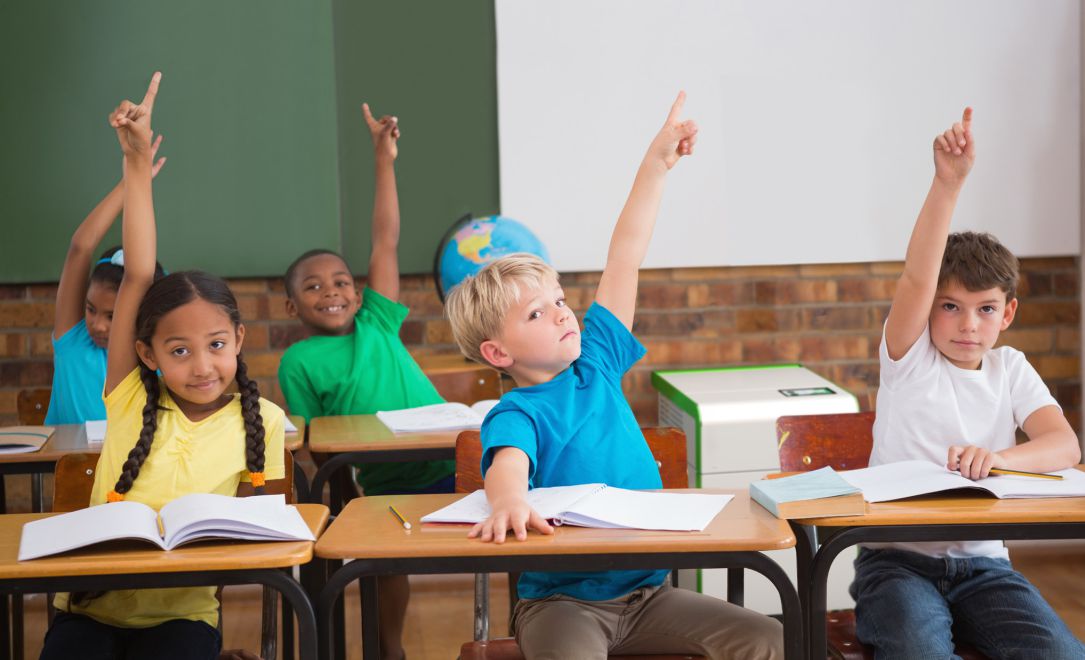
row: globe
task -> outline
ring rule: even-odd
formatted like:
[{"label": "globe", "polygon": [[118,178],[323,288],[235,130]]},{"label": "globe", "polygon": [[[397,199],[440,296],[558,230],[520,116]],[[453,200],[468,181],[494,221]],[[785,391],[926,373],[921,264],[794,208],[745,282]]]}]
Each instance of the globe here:
[{"label": "globe", "polygon": [[549,263],[548,251],[534,234],[523,224],[513,219],[498,215],[481,218],[463,217],[458,220],[447,233],[437,249],[434,268],[434,275],[439,295],[442,301],[449,290],[467,277],[475,274],[490,262],[513,253],[531,253]]}]

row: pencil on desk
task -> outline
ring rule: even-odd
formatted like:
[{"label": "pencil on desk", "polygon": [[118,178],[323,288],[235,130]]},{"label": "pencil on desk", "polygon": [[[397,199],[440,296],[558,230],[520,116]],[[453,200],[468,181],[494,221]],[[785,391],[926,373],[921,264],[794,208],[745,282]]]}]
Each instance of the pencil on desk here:
[{"label": "pencil on desk", "polygon": [[402,525],[405,530],[411,530],[411,525],[398,511],[393,505],[389,505],[389,510]]},{"label": "pencil on desk", "polygon": [[1000,468],[990,468],[990,474],[996,475],[1020,476],[1055,480],[1062,480],[1065,478],[1061,475],[1022,471]]}]

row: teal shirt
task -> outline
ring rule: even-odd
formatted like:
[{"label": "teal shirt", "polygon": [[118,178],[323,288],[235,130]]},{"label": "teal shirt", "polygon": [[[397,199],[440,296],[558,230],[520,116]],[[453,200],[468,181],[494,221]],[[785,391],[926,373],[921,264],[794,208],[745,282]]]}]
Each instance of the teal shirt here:
[{"label": "teal shirt", "polygon": [[[409,311],[407,307],[389,299],[370,289],[365,289],[361,308],[355,316],[353,333],[339,336],[314,336],[296,343],[286,351],[280,363],[278,378],[291,414],[301,415],[307,422],[314,417],[359,414],[373,414],[380,410],[393,410],[444,402],[442,398],[409,353],[399,337],[399,330]],[[368,494],[424,488],[454,473],[454,461],[363,464],[358,475],[358,481]]]},{"label": "teal shirt", "polygon": [[85,320],[81,320],[59,338],[53,338],[54,370],[51,394],[45,421],[46,425],[69,424],[82,424],[89,420],[106,420],[103,395],[106,372],[106,350],[97,346],[90,337]]},{"label": "teal shirt", "polygon": [[[581,355],[570,367],[546,383],[515,389],[505,395],[486,417],[481,430],[483,475],[488,470],[497,449],[509,446],[523,450],[530,460],[529,487],[550,487],[600,482],[626,489],[662,489],[658,467],[621,388],[621,378],[645,353],[644,347],[607,308],[594,303],[585,315]],[[642,586],[659,586],[667,578],[667,570],[637,570],[585,572],[524,572],[517,589],[521,598],[543,598],[557,592],[583,600],[597,601],[618,598]]]}]

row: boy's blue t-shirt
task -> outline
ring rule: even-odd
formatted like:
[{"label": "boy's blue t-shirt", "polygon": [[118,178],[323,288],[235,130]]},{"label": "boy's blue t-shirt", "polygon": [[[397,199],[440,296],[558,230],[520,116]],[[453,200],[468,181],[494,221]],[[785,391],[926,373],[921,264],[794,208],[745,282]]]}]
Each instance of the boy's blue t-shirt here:
[{"label": "boy's blue t-shirt", "polygon": [[89,420],[106,420],[103,395],[106,372],[106,349],[98,347],[91,339],[84,319],[80,321],[59,338],[53,338],[54,370],[50,399],[45,421],[46,425],[67,424],[81,424]]},{"label": "boy's blue t-shirt", "polygon": [[[580,358],[549,382],[514,390],[504,395],[486,418],[481,429],[483,476],[489,468],[497,449],[509,446],[523,450],[530,459],[529,487],[549,487],[599,482],[626,489],[653,489],[663,487],[658,468],[622,390],[621,377],[646,352],[643,346],[610,311],[595,302],[585,315]],[[642,571],[562,572],[524,572],[517,589],[521,598],[542,598],[557,592],[587,601],[615,599],[643,586],[659,586],[667,578],[667,570]]]}]

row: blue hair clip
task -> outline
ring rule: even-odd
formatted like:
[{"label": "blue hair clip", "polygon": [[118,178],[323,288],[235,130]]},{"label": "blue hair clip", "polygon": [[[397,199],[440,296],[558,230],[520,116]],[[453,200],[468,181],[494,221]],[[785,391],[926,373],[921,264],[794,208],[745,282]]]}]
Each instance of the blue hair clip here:
[{"label": "blue hair clip", "polygon": [[118,266],[122,268],[124,267],[124,258],[123,249],[119,249],[109,257],[102,258],[97,261],[95,265],[108,264]]}]

